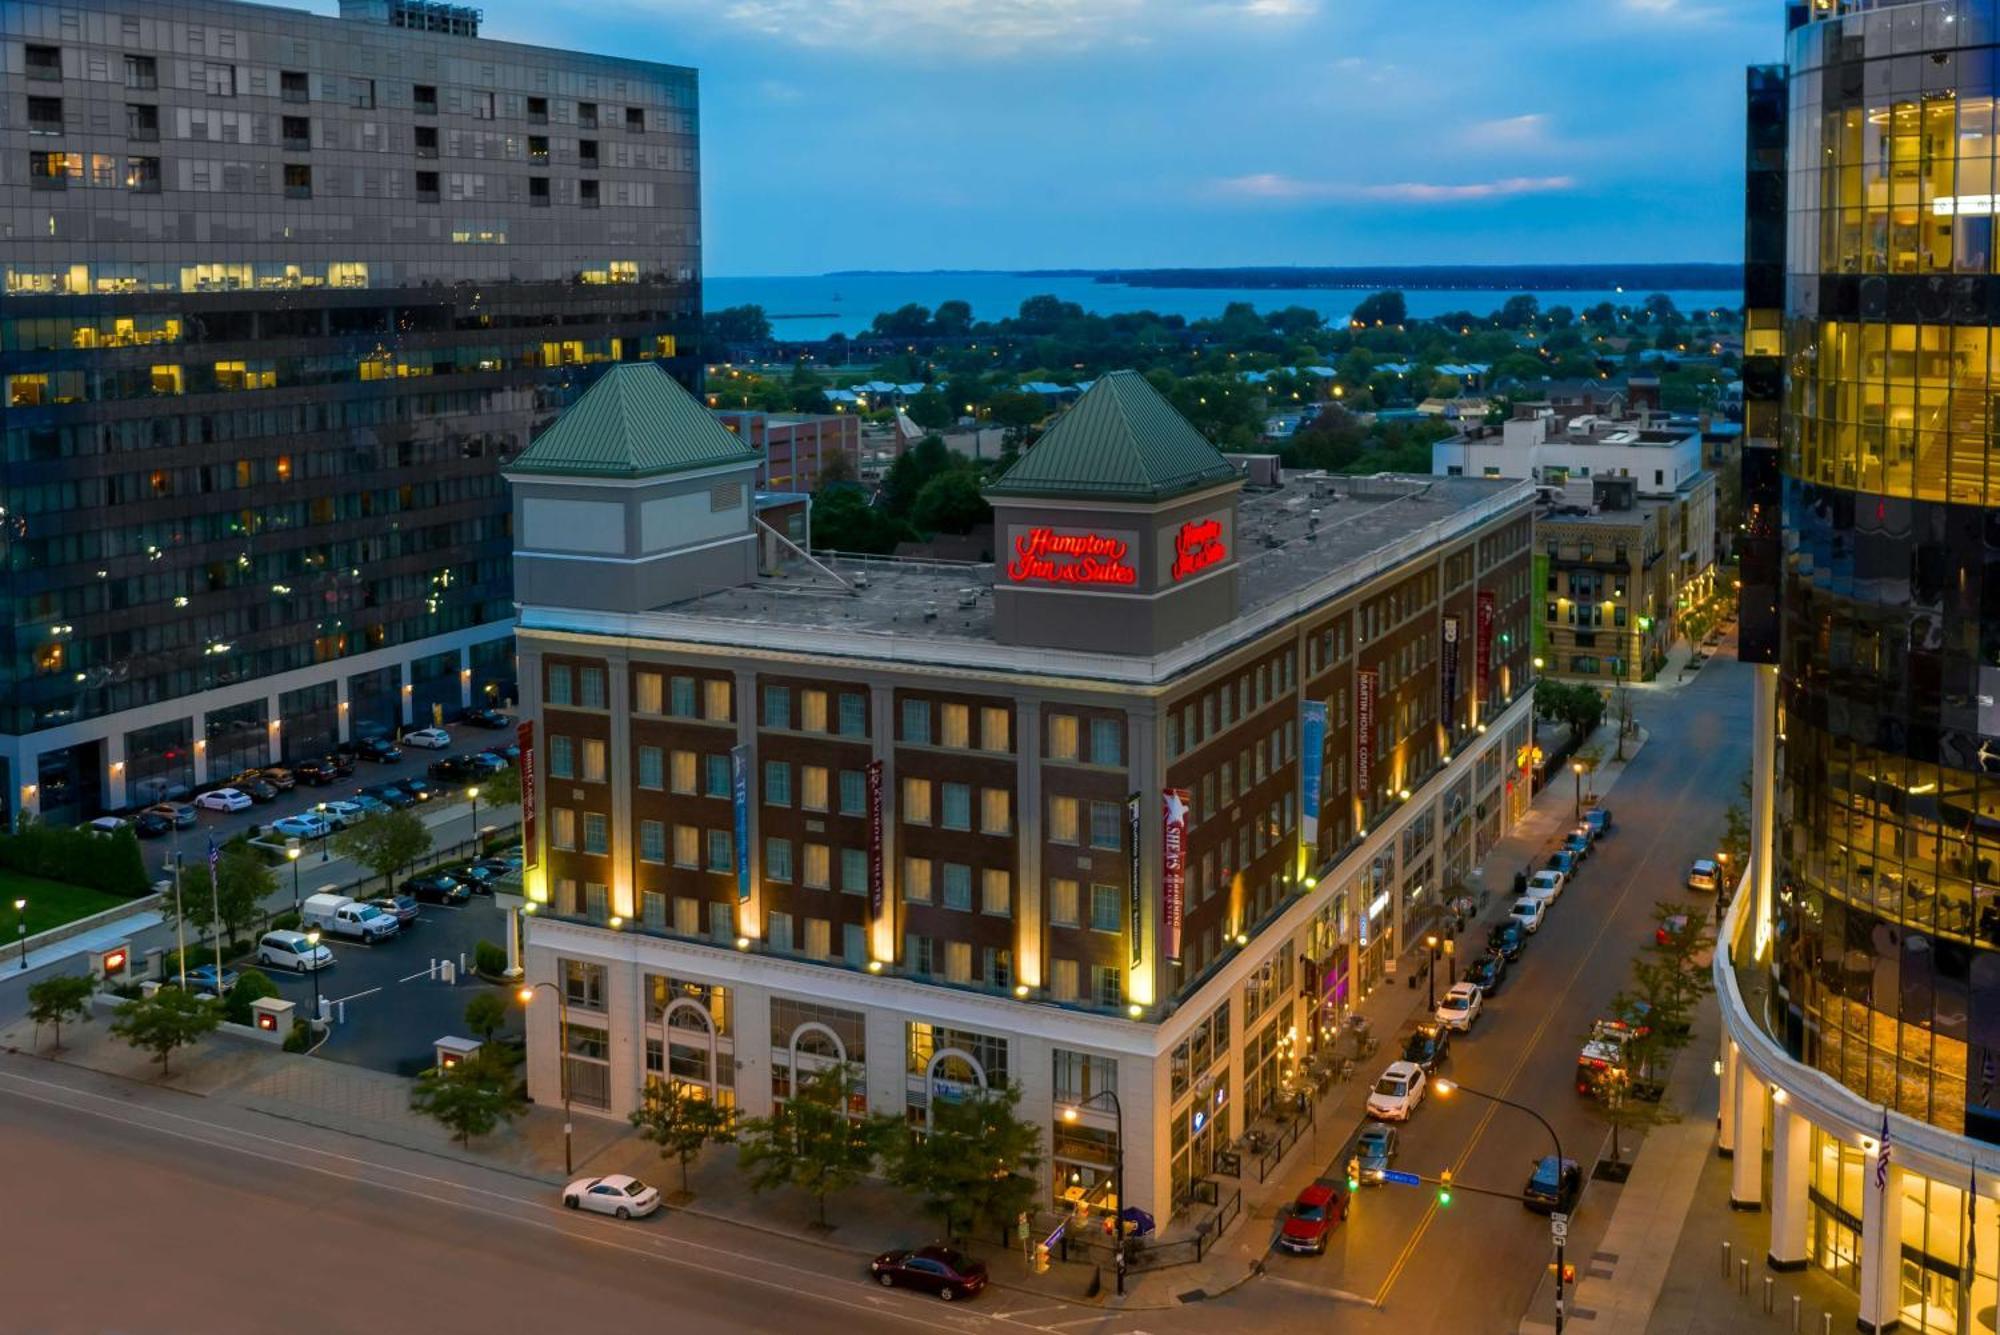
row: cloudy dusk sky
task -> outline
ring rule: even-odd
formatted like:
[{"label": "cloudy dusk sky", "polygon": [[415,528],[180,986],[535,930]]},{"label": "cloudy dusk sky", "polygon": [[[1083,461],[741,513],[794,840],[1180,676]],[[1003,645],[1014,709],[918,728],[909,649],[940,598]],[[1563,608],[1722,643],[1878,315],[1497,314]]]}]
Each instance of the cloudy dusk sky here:
[{"label": "cloudy dusk sky", "polygon": [[483,0],[485,36],[692,64],[701,70],[706,270],[719,275],[808,273],[843,268],[983,268],[1625,260],[1734,260],[1740,255],[1743,65],[1779,57],[1783,17],[1775,0],[533,0]]}]

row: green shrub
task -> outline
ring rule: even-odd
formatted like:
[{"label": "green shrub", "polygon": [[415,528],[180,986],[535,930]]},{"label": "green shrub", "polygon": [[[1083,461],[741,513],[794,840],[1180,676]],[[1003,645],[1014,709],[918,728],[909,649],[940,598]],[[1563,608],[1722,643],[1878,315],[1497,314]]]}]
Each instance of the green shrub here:
[{"label": "green shrub", "polygon": [[503,946],[486,940],[481,940],[475,945],[474,960],[475,971],[483,975],[498,976],[504,974],[507,968],[507,952]]},{"label": "green shrub", "polygon": [[0,836],[0,869],[131,897],[147,893],[152,887],[136,836],[128,827],[108,836],[83,829],[56,827],[25,819],[15,833]]},{"label": "green shrub", "polygon": [[292,1053],[303,1053],[309,1050],[311,1043],[311,1031],[308,1022],[301,1018],[295,1018],[283,1042],[283,1050]]},{"label": "green shrub", "polygon": [[299,912],[288,909],[272,918],[268,930],[272,931],[287,930],[300,930],[301,916]]},{"label": "green shrub", "polygon": [[244,969],[240,974],[237,984],[230,989],[225,1000],[225,1015],[230,1022],[248,1026],[253,1020],[251,1006],[254,1001],[279,995],[279,990],[267,975],[257,969]]}]

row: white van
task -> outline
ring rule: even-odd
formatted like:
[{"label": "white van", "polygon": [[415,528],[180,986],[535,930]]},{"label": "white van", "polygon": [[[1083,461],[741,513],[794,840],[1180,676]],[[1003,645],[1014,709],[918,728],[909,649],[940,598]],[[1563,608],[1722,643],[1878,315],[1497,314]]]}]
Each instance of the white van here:
[{"label": "white van", "polygon": [[266,933],[259,941],[257,956],[259,965],[288,969],[298,972],[317,971],[333,962],[333,954],[326,945],[313,943],[303,931],[277,930]]}]

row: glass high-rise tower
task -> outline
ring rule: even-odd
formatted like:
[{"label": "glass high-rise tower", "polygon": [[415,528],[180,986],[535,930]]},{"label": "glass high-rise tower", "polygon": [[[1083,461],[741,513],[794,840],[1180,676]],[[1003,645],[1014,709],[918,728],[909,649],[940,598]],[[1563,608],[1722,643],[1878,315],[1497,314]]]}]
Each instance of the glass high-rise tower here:
[{"label": "glass high-rise tower", "polygon": [[70,819],[172,795],[250,766],[314,756],[337,742],[514,696],[508,502],[499,470],[607,364],[649,358],[698,388],[699,255],[697,86],[693,70],[622,58],[555,52],[479,38],[477,10],[416,0],[343,0],[339,19],[224,0],[23,0],[0,7],[0,236],[0,389],[5,407],[0,550],[0,818],[22,809]]}]

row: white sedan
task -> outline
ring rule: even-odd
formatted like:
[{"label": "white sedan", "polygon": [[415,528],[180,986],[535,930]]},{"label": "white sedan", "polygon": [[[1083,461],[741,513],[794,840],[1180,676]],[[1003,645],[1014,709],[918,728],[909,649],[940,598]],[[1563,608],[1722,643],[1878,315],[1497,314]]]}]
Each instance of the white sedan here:
[{"label": "white sedan", "polygon": [[332,832],[330,823],[315,813],[308,812],[279,819],[272,824],[272,829],[277,833],[288,838],[309,839],[323,838]]},{"label": "white sedan", "polygon": [[1546,913],[1547,904],[1544,900],[1524,897],[1516,901],[1509,912],[1509,918],[1520,924],[1527,933],[1532,934],[1538,932]]},{"label": "white sedan", "polygon": [[196,801],[197,805],[205,809],[227,812],[233,812],[250,809],[254,804],[251,797],[237,789],[225,787],[210,791],[199,796]]},{"label": "white sedan", "polygon": [[1562,893],[1566,885],[1566,878],[1561,871],[1551,868],[1545,868],[1535,872],[1529,879],[1525,888],[1525,896],[1552,904]]},{"label": "white sedan", "polygon": [[615,1174],[602,1177],[584,1178],[570,1184],[564,1189],[563,1202],[568,1208],[591,1210],[624,1219],[647,1216],[660,1206],[660,1197],[657,1190],[630,1176]]},{"label": "white sedan", "polygon": [[446,749],[452,744],[450,736],[443,728],[432,727],[416,730],[405,734],[402,740],[403,744],[429,749]]},{"label": "white sedan", "polygon": [[1709,859],[1697,859],[1691,866],[1687,879],[1688,888],[1698,890],[1713,891],[1717,889],[1720,873],[1718,863]]},{"label": "white sedan", "polygon": [[1469,982],[1461,982],[1453,985],[1436,1007],[1435,1018],[1442,1026],[1461,1032],[1468,1032],[1483,1007],[1483,994],[1478,986]]},{"label": "white sedan", "polygon": [[334,830],[344,829],[366,818],[368,812],[358,804],[342,800],[335,800],[316,805],[312,814],[322,817]]}]

